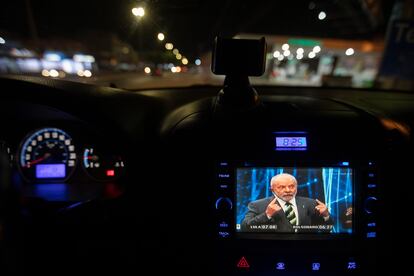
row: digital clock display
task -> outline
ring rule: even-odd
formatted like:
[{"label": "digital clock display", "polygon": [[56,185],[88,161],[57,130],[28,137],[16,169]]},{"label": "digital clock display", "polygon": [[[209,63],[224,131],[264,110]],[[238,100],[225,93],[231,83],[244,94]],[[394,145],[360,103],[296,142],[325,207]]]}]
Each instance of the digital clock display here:
[{"label": "digital clock display", "polygon": [[307,148],[307,141],[306,137],[302,136],[298,137],[276,137],[276,150],[306,150]]}]

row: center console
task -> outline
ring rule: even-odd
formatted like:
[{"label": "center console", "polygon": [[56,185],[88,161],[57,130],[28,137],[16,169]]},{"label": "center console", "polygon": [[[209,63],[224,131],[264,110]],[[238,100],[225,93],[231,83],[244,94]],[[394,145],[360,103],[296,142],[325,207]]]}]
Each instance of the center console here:
[{"label": "center console", "polygon": [[[381,234],[378,218],[377,203],[380,199],[379,165],[377,160],[368,158],[335,159],[326,157],[318,159],[312,149],[313,142],[307,132],[280,132],[272,133],[274,147],[268,150],[274,153],[271,159],[268,154],[264,160],[251,159],[239,160],[231,159],[217,160],[215,175],[216,196],[214,200],[216,235],[220,250],[218,254],[218,274],[232,274],[271,275],[275,274],[302,275],[309,273],[327,273],[327,275],[352,274],[371,270],[376,260],[375,242]],[[296,178],[296,192],[290,191],[295,199],[294,204],[296,220],[290,225],[283,212],[270,218],[265,212],[269,204],[275,203],[283,209],[284,201],[275,194],[271,186],[272,178],[280,174],[287,174]],[[321,206],[327,208],[329,215],[324,217],[317,211]]]}]

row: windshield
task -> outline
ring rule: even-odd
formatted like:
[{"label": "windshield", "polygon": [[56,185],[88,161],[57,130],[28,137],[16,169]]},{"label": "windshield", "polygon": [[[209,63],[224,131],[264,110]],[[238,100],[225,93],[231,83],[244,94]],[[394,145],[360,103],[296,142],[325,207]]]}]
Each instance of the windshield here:
[{"label": "windshield", "polygon": [[216,36],[239,38],[266,38],[267,49],[265,73],[260,77],[251,78],[252,84],[271,85],[352,87],[413,90],[414,65],[410,61],[414,60],[413,31],[413,1],[348,0],[280,1],[183,0],[109,1],[86,1],[74,0],[67,2],[47,0],[16,0],[3,3],[0,13],[0,75],[16,74],[29,75],[114,86],[133,90],[138,89],[200,85],[222,84],[224,77],[212,75],[210,67],[213,41]]}]

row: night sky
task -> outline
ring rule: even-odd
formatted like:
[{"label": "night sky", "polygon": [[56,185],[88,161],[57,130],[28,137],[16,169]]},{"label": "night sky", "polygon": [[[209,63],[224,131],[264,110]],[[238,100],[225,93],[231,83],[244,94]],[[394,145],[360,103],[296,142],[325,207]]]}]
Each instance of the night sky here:
[{"label": "night sky", "polygon": [[[150,50],[157,46],[156,34],[161,31],[165,33],[167,38],[164,42],[170,41],[189,57],[199,55],[210,48],[213,38],[217,35],[230,36],[240,32],[304,36],[351,38],[367,38],[383,30],[389,12],[384,12],[376,25],[369,22],[366,16],[354,0],[340,1],[329,0],[309,1],[292,1],[258,0],[254,1],[238,0],[157,0],[138,1],[126,0],[72,0],[68,1],[52,0],[30,0],[38,36],[42,39],[57,37],[74,38],[82,32],[97,30],[117,34],[121,39],[126,41],[138,50]],[[25,0],[13,0],[2,4],[0,12],[0,32],[5,31],[21,37],[30,37]],[[139,23],[130,11],[138,2],[146,8],[146,15]],[[317,20],[317,15],[322,10],[326,11],[328,15],[327,19],[323,21]],[[342,2],[349,2],[345,6]]]}]

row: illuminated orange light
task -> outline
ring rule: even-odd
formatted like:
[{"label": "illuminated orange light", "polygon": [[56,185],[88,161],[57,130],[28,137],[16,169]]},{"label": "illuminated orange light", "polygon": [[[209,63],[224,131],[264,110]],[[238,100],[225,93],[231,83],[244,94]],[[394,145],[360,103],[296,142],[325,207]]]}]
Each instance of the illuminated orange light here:
[{"label": "illuminated orange light", "polygon": [[364,42],[362,45],[362,48],[361,48],[363,52],[369,52],[373,51],[374,47],[372,43],[368,42]]}]

